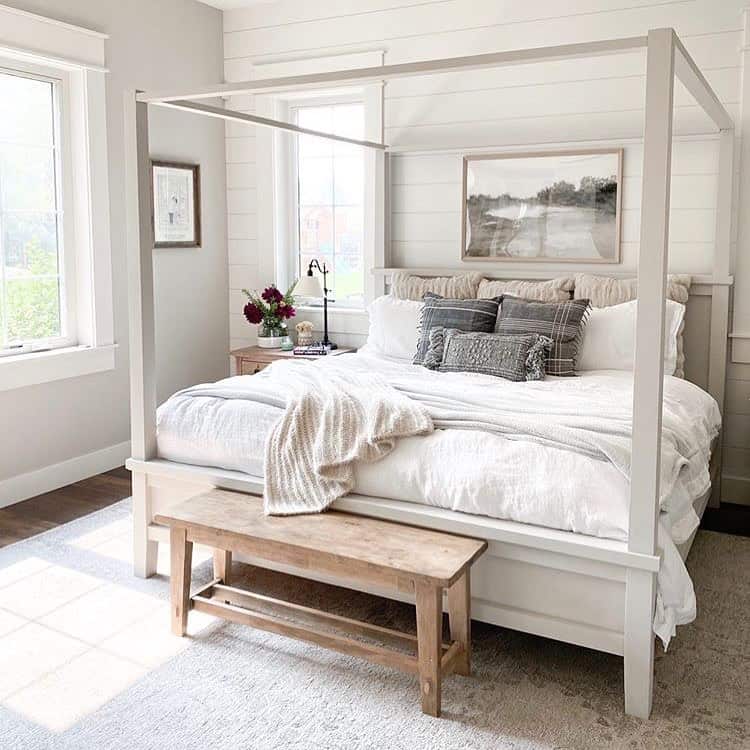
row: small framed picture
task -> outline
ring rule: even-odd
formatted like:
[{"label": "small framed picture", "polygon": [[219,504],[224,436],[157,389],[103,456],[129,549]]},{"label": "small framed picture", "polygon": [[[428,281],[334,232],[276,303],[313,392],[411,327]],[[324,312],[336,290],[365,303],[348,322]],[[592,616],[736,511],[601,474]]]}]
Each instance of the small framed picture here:
[{"label": "small framed picture", "polygon": [[161,161],[152,161],[153,207],[153,223],[155,248],[201,247],[200,203],[200,169],[198,165]]},{"label": "small framed picture", "polygon": [[622,148],[550,152],[466,155],[463,162],[462,261],[529,261],[595,263],[620,263],[620,235]]}]

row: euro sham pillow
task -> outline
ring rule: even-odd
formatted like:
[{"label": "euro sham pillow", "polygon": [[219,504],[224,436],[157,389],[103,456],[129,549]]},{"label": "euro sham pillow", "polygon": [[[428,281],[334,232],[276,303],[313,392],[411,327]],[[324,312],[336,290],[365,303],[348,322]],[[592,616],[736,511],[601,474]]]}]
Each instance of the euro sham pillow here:
[{"label": "euro sham pillow", "polygon": [[437,327],[430,330],[428,351],[423,366],[443,372],[466,372],[483,374],[518,382],[544,379],[546,355],[552,343],[550,339],[537,334],[517,335],[508,336],[495,333],[467,332]]},{"label": "euro sham pillow", "polygon": [[367,350],[379,356],[401,361],[412,362],[417,344],[417,331],[419,319],[424,302],[398,299],[387,294],[376,298],[368,307],[369,327],[367,342]]},{"label": "euro sham pillow", "polygon": [[[588,299],[594,308],[606,307],[637,299],[637,279],[617,279],[609,277],[586,274],[576,274],[574,279],[575,283],[574,298]],[[692,278],[688,275],[669,274],[667,281],[667,299],[683,304],[687,304]]]},{"label": "euro sham pillow", "polygon": [[524,299],[547,302],[565,301],[571,298],[574,287],[574,277],[559,277],[546,281],[507,280],[497,280],[483,279],[479,285],[477,296],[481,298],[491,298],[502,295],[508,295]]},{"label": "euro sham pillow", "polygon": [[[637,279],[616,279],[608,277],[588,274],[575,274],[574,298],[585,298],[590,300],[593,308],[606,307],[637,299]],[[692,279],[690,275],[678,274],[669,274],[667,278],[666,298],[684,305],[688,302]],[[685,363],[684,348],[684,322],[677,336],[677,360],[674,375],[680,378],[684,378],[684,367]]]},{"label": "euro sham pillow", "polygon": [[[637,315],[637,299],[620,304],[601,308],[593,308],[590,312],[581,344],[577,367],[579,371],[608,369],[619,370],[632,370],[635,356],[635,334]],[[667,299],[665,314],[665,334],[664,373],[672,376],[677,369],[678,347],[678,335],[684,319],[685,305]]]},{"label": "euro sham pillow", "polygon": [[422,364],[429,347],[429,336],[431,328],[448,328],[466,332],[470,331],[490,333],[494,331],[502,297],[489,300],[470,300],[446,298],[430,293],[424,295],[424,303],[419,322],[416,353],[413,359],[413,364]]},{"label": "euro sham pillow", "polygon": [[478,288],[482,278],[480,273],[470,273],[447,277],[436,277],[424,278],[404,272],[397,272],[392,275],[390,286],[390,293],[394,298],[418,301],[422,301],[425,294],[432,293],[443,297],[455,299],[476,299]]},{"label": "euro sham pillow", "polygon": [[495,328],[495,332],[507,335],[529,334],[534,333],[547,337],[553,341],[545,364],[546,374],[560,376],[575,376],[577,354],[583,330],[590,307],[588,300],[572,300],[556,303],[547,303],[524,300],[512,297],[504,297]]}]

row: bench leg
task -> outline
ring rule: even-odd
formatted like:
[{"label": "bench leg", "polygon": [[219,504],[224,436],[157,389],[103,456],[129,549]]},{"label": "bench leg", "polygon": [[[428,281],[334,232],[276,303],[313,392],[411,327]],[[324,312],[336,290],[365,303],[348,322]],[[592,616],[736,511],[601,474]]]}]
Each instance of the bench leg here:
[{"label": "bench leg", "polygon": [[232,552],[216,548],[213,552],[213,564],[214,578],[219,580],[226,585],[230,585],[232,556]]},{"label": "bench leg", "polygon": [[423,712],[436,717],[440,715],[441,705],[441,668],[442,646],[442,590],[438,587],[426,584],[416,583],[416,609],[418,648],[418,661],[421,699]]},{"label": "bench leg", "polygon": [[463,651],[462,657],[456,662],[453,671],[457,674],[468,676],[471,672],[471,633],[470,604],[471,600],[469,571],[467,570],[447,591],[447,600],[451,640],[461,644]]},{"label": "bench leg", "polygon": [[184,636],[186,632],[188,614],[190,603],[190,593],[193,543],[187,540],[187,533],[185,528],[172,526],[170,530],[170,564],[171,629],[174,635]]}]

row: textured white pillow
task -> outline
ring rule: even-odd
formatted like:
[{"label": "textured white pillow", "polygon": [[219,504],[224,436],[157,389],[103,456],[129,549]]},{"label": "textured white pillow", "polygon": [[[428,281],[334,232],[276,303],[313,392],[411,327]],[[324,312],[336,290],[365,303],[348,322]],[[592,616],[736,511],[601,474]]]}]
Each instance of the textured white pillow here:
[{"label": "textured white pillow", "polygon": [[[592,308],[585,328],[581,347],[579,352],[576,369],[580,371],[605,369],[626,370],[633,370],[635,346],[635,332],[637,313],[637,299],[628,302],[601,308]],[[664,373],[670,375],[674,374],[677,362],[677,336],[684,317],[685,305],[667,299],[665,318],[665,342]]]},{"label": "textured white pillow", "polygon": [[528,300],[547,302],[560,302],[570,300],[570,293],[574,288],[575,280],[571,277],[559,277],[548,281],[502,280],[496,280],[484,279],[480,282],[477,294],[478,298],[491,298],[505,294]]},{"label": "textured white pillow", "polygon": [[476,299],[479,285],[482,279],[481,273],[473,272],[450,277],[419,277],[404,271],[394,273],[391,278],[390,289],[390,294],[395,298],[408,300],[421,301],[426,293],[433,293],[450,299]]},{"label": "textured white pillow", "polygon": [[368,350],[374,350],[378,355],[411,362],[417,349],[417,334],[418,322],[424,302],[398,299],[388,295],[384,295],[374,300],[368,308],[369,318],[369,330],[367,342]]}]

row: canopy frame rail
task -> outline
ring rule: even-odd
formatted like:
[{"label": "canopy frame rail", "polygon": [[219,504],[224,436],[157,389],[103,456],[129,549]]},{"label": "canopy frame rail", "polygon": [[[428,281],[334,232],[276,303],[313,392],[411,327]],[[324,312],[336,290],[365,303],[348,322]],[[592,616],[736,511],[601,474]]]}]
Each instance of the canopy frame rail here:
[{"label": "canopy frame rail", "polygon": [[[731,274],[731,227],[733,192],[734,122],[671,28],[649,30],[648,35],[476,55],[199,87],[189,90],[143,93],[132,90],[126,93],[127,237],[130,297],[131,426],[133,459],[147,461],[156,458],[156,401],[153,278],[153,236],[147,111],[149,104],[173,107],[198,114],[298,132],[306,131],[288,123],[187,101],[250,93],[266,93],[384,81],[394,78],[538,63],[647,49],[643,179],[640,243],[637,274],[639,287],[634,380],[629,552],[654,557],[656,553],[659,500],[663,369],[663,325],[667,275],[674,79],[681,80],[721,134],[714,275],[718,285],[712,298],[712,332],[711,357],[716,369],[712,386],[721,406],[726,359],[729,286],[720,283]],[[653,570],[628,570],[625,586],[625,612],[624,643],[626,713],[646,718],[651,711],[654,651],[651,626],[655,603],[656,574]],[[133,487],[135,536],[134,549],[136,574],[147,577],[155,572],[157,543],[147,536],[152,503],[145,473],[135,472]],[[385,213],[389,201],[387,179],[376,190]],[[388,156],[387,145],[359,140],[358,144]],[[336,140],[353,140],[314,131],[311,135]],[[382,237],[384,261],[388,260],[386,232]]]},{"label": "canopy frame rail", "polygon": [[380,82],[397,78],[536,63],[550,62],[567,59],[586,58],[633,51],[646,47],[647,41],[646,35],[589,42],[530,48],[422,61],[333,71],[197,87],[187,90],[175,90],[137,94],[138,101],[156,103],[174,100],[190,100],[230,96],[254,93],[272,93],[324,87],[331,84]]},{"label": "canopy frame rail", "polygon": [[157,106],[176,109],[225,120],[239,122],[264,127],[289,131],[294,133],[312,136],[378,150],[387,150],[387,145],[367,140],[362,140],[302,127],[289,122],[264,117],[257,115],[235,111],[233,110],[185,100],[170,100],[166,101],[153,102]]}]

